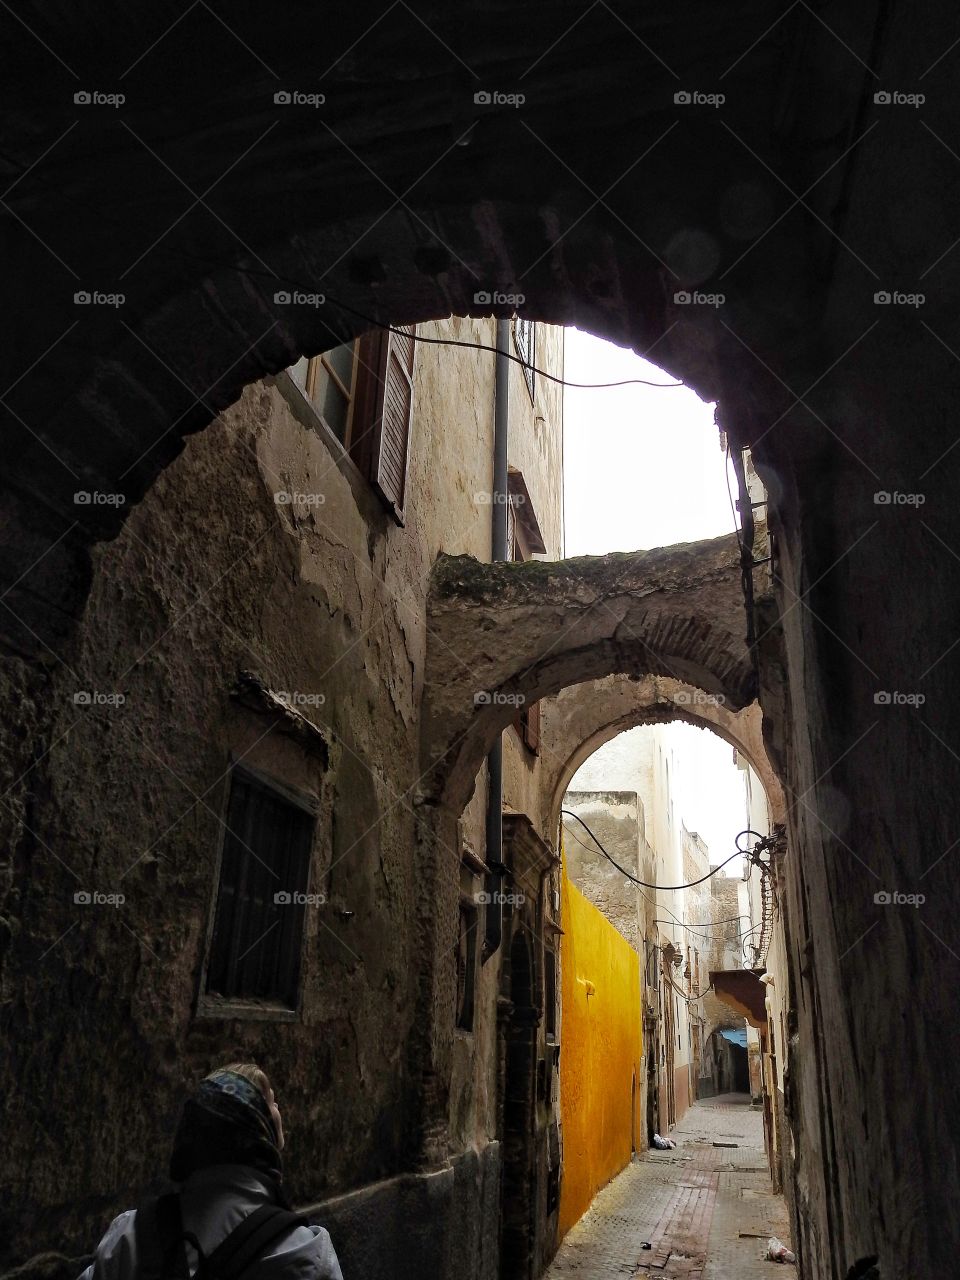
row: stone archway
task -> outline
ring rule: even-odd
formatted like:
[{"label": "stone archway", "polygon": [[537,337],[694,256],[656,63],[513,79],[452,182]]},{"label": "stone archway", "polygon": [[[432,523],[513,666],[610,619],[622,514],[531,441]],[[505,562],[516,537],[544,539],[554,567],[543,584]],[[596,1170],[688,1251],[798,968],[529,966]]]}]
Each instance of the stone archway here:
[{"label": "stone archway", "polygon": [[[250,381],[362,321],[343,308],[332,326],[306,308],[277,325],[276,282],[307,281],[373,319],[401,321],[482,308],[475,293],[524,287],[532,316],[585,326],[641,350],[656,341],[658,362],[719,402],[721,419],[736,443],[749,443],[772,488],[784,641],[762,669],[761,702],[780,721],[778,743],[798,857],[789,890],[796,927],[790,960],[803,1000],[793,1103],[804,1138],[802,1262],[823,1274],[865,1270],[950,1272],[953,1242],[918,1221],[947,1221],[959,1189],[942,1117],[957,1089],[957,1066],[940,1058],[941,1030],[956,1018],[955,983],[943,977],[960,945],[948,880],[956,825],[955,600],[960,593],[952,456],[958,254],[951,252],[959,206],[950,159],[935,136],[873,92],[931,74],[945,122],[957,115],[949,72],[953,11],[932,5],[922,31],[906,6],[792,5],[775,21],[758,1],[727,11],[697,2],[621,16],[610,6],[552,5],[549,13],[426,6],[353,4],[310,27],[297,9],[276,14],[242,0],[222,19],[210,5],[155,6],[134,25],[116,2],[69,11],[31,0],[13,11],[4,198],[15,245],[6,279],[10,298],[29,300],[4,347],[4,548],[0,561],[8,706],[34,718],[8,748],[16,779],[50,746],[42,653],[70,633],[85,597],[88,543],[116,526],[72,505],[77,487],[125,491],[131,504],[194,431]],[[873,300],[887,282],[930,279],[923,319]],[[147,249],[123,310],[73,307],[76,290],[112,290]],[[931,889],[924,918],[876,908],[876,889],[916,887]],[[915,487],[922,472],[926,515],[874,507],[874,492]],[[89,103],[71,111],[75,91],[125,85],[126,113]],[[320,81],[328,100],[325,112],[273,103],[277,89],[309,90]],[[874,701],[879,691],[921,685],[925,713]],[[678,283],[727,295],[722,307],[675,302]],[[692,93],[722,83],[725,102],[698,106]],[[925,1094],[910,1087],[931,1060],[942,1068]],[[524,113],[491,97],[523,86]],[[29,818],[32,794],[14,797]]]},{"label": "stone archway", "polygon": [[547,831],[554,829],[565,790],[578,767],[601,746],[620,733],[641,725],[677,720],[713,731],[743,754],[757,774],[765,791],[774,823],[785,821],[785,805],[782,786],[769,760],[762,738],[762,712],[757,702],[733,712],[724,705],[723,695],[710,694],[668,677],[650,675],[639,678],[615,675],[570,686],[545,703],[541,717],[543,758],[550,777],[545,789],[550,797],[550,808],[541,815]]},{"label": "stone archway", "polygon": [[535,701],[568,686],[618,672],[672,676],[722,698],[734,709],[750,704],[755,695],[755,670],[746,643],[739,545],[733,535],[654,551],[549,563],[482,565],[465,557],[442,557],[435,568],[429,603],[430,616],[423,726],[423,794],[459,813],[467,802],[485,754],[524,700]]},{"label": "stone archway", "polygon": [[[703,287],[771,221],[774,193],[738,134],[800,191],[807,185],[805,164],[772,132],[757,140],[756,121],[774,121],[786,62],[804,82],[829,88],[831,143],[824,145],[815,97],[794,127],[828,161],[842,159],[844,130],[857,119],[859,96],[835,62],[832,37],[801,6],[783,18],[790,45],[761,39],[769,15],[752,2],[736,25],[706,7],[623,18],[602,7],[591,24],[570,0],[552,6],[548,18],[513,15],[507,32],[497,14],[476,6],[454,13],[434,0],[417,8],[359,3],[310,31],[295,14],[271,15],[245,0],[221,18],[206,4],[175,13],[161,7],[132,30],[115,2],[91,14],[66,16],[30,0],[13,30],[18,55],[5,87],[11,111],[8,207],[17,241],[9,288],[48,301],[22,320],[4,356],[16,387],[5,422],[16,488],[95,533],[114,527],[100,512],[75,512],[70,497],[79,484],[137,500],[190,434],[236,398],[243,385],[377,321],[402,322],[489,310],[497,293],[522,294],[531,315],[559,323],[575,321],[642,351],[657,342],[657,360],[709,396],[738,400],[743,429],[756,418],[761,392],[784,408],[791,403],[772,370],[815,358],[810,281],[835,241],[822,225],[800,247],[781,225],[754,246],[743,286],[726,290],[723,304],[689,305],[683,292]],[[676,89],[681,82],[714,83],[718,58],[727,67],[725,130]],[[84,79],[123,94],[119,108],[72,96]],[[124,296],[123,304],[73,306],[77,291]],[[277,294],[321,292],[326,304],[277,302]],[[768,370],[730,333],[730,328],[760,342]],[[831,189],[822,185],[808,199],[830,212]],[[868,38],[872,15],[864,13],[850,39]],[[62,100],[36,93],[54,74]]]}]

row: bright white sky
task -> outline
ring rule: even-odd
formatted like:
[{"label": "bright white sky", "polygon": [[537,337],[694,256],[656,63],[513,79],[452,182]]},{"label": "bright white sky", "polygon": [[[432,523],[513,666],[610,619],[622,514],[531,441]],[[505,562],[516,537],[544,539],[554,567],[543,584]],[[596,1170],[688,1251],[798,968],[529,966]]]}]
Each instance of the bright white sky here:
[{"label": "bright white sky", "polygon": [[[721,535],[733,530],[733,519],[713,406],[685,387],[671,389],[633,386],[602,390],[564,389],[565,554],[569,556],[646,549]],[[707,844],[714,864],[734,851],[733,837],[746,826],[743,776],[732,763],[732,748],[711,732],[676,723],[668,730],[682,761],[682,776],[678,780],[677,808],[688,829],[698,831]],[[574,329],[565,330],[565,380],[576,382],[604,382],[636,377],[667,383],[675,379],[633,353]]]}]

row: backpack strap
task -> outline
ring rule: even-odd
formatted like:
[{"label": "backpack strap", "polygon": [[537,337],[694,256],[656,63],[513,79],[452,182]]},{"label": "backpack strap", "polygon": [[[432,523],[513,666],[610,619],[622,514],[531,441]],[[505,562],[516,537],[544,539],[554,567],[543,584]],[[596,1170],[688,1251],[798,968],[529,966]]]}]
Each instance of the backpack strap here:
[{"label": "backpack strap", "polygon": [[185,1248],[186,1238],[183,1227],[179,1194],[175,1191],[150,1197],[135,1211],[134,1227],[140,1280],[189,1280],[190,1275]]},{"label": "backpack strap", "polygon": [[298,1225],[308,1225],[307,1220],[280,1205],[268,1204],[260,1207],[245,1217],[211,1253],[206,1261],[206,1275],[212,1280],[234,1280],[259,1257],[265,1248],[283,1233]]}]

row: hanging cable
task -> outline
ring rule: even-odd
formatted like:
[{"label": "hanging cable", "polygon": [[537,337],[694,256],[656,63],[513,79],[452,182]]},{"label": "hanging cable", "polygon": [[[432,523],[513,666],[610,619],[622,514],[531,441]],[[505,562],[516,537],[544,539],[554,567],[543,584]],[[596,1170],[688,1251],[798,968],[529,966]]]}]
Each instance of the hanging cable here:
[{"label": "hanging cable", "polygon": [[[376,320],[346,303],[324,294],[326,301],[368,323],[370,327],[409,338],[420,344],[459,347],[496,353],[498,347],[460,339],[429,338],[415,332],[411,334],[406,330]],[[526,361],[520,356],[508,353],[507,358],[547,380],[563,387],[578,389],[606,389],[632,385],[640,385],[657,388],[672,389],[686,386],[683,382],[660,383],[645,379],[634,378],[602,383],[580,383],[569,381],[548,372]],[[294,283],[286,279],[284,283]]]},{"label": "hanging cable", "polygon": [[695,995],[688,995],[675,986],[669,973],[664,969],[663,971],[667,981],[676,994],[689,1003],[703,998],[713,987],[713,983],[711,983],[701,992]]},{"label": "hanging cable", "polygon": [[[192,253],[164,245],[160,251],[183,261],[194,261],[206,269],[219,268],[234,272],[250,279],[259,278],[289,286],[297,291],[315,292],[316,281],[307,286],[301,280],[270,270],[263,270]],[[350,305],[325,293],[324,301],[364,321],[369,327],[406,337],[423,344],[461,347],[497,353],[497,346],[455,339],[428,338],[379,321]],[[633,385],[642,385],[657,388],[672,389],[687,386],[683,381],[663,383],[637,378],[605,383],[581,383],[569,382],[525,361],[519,356],[508,354],[507,359],[529,369],[541,377],[558,385],[578,389],[605,389]],[[110,217],[108,210],[99,205],[92,205],[87,202],[85,208],[93,210],[100,219],[120,225],[119,220]],[[0,155],[12,168],[17,169],[17,162],[0,150]],[[53,184],[41,178],[39,184],[53,190]],[[17,180],[30,170],[21,167]]]},{"label": "hanging cable", "polygon": [[[722,924],[731,921],[715,921],[705,922],[697,927],[685,923],[673,916],[670,920],[656,918],[651,922],[657,925],[661,923],[684,930],[708,943],[714,943],[718,941],[700,930],[717,928]],[[730,943],[737,942],[749,935],[754,930],[750,929],[744,933],[738,932],[732,937],[722,940]],[[730,920],[738,920],[749,917],[734,917]],[[668,908],[660,907],[661,911]]]},{"label": "hanging cable", "polygon": [[[561,809],[561,813],[574,819],[581,824],[593,840],[602,854],[628,879],[641,887],[666,891],[676,891],[694,887],[710,879],[735,858],[744,856],[745,851],[738,847],[736,852],[719,864],[703,877],[687,884],[668,886],[642,881],[620,866],[607,851],[599,840],[589,827],[577,814],[565,809]],[[748,829],[738,834],[736,841],[743,835],[750,833]]]},{"label": "hanging cable", "polygon": [[[653,924],[661,923],[670,924],[680,928],[685,929],[708,942],[713,941],[707,934],[700,932],[677,917],[669,907],[651,898],[639,886],[637,892],[654,910],[666,911],[670,917],[669,921],[654,918]],[[572,829],[568,833],[574,841],[589,853],[593,854],[594,850],[583,841]],[[717,925],[735,920],[739,921],[744,916],[737,916],[718,922],[712,922],[702,925],[701,928],[711,928]],[[738,934],[734,941],[745,935]]]}]

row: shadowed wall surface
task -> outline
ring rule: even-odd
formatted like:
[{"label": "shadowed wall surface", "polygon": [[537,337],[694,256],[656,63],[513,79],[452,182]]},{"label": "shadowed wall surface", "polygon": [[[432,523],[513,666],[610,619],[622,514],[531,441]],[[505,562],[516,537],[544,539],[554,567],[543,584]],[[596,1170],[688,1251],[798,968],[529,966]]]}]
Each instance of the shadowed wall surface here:
[{"label": "shadowed wall surface", "polygon": [[[2,84],[7,288],[16,310],[3,351],[2,588],[5,811],[2,924],[3,1009],[21,1015],[20,977],[60,935],[37,925],[50,825],[67,849],[85,836],[51,804],[78,761],[63,745],[56,660],[79,662],[94,540],[112,535],[179,452],[252,382],[369,325],[493,311],[492,291],[523,292],[528,317],[576,324],[651,356],[711,400],[734,448],[748,444],[769,495],[776,600],[757,617],[765,734],[788,804],[789,973],[796,994],[786,1106],[795,1141],[796,1243],[802,1269],[814,1276],[886,1273],[951,1274],[958,1246],[948,1230],[960,1192],[955,1146],[945,1120],[960,1089],[960,1060],[943,1052],[944,1029],[955,1025],[960,924],[952,890],[956,874],[960,537],[956,492],[960,261],[955,7],[894,3],[719,6],[698,0],[631,11],[559,0],[548,7],[353,4],[316,19],[301,7],[158,3],[129,20],[129,6],[25,2],[0,14],[12,54]],[[63,1077],[84,1113],[37,1111],[46,1168],[114,1112]],[[18,1099],[63,1049],[41,1018],[34,1045],[3,1029],[19,1053],[3,1093],[11,1137],[24,1122]],[[276,92],[320,83],[327,110],[276,104]],[[125,109],[74,103],[77,90],[114,88],[124,80]],[[86,1018],[104,986],[79,974],[65,990]],[[77,290],[125,291],[124,307],[73,304]],[[293,286],[323,290],[333,308],[276,301]],[[121,507],[75,506],[77,489],[123,495]],[[476,98],[523,85],[524,109]],[[23,1198],[23,1169],[5,1171],[4,1193]],[[112,1138],[96,1158],[116,1168],[126,1157]],[[892,98],[923,82],[923,111]],[[690,95],[722,85],[724,104],[698,105]],[[924,893],[922,910],[875,895]],[[436,965],[450,941],[438,931]]]}]

